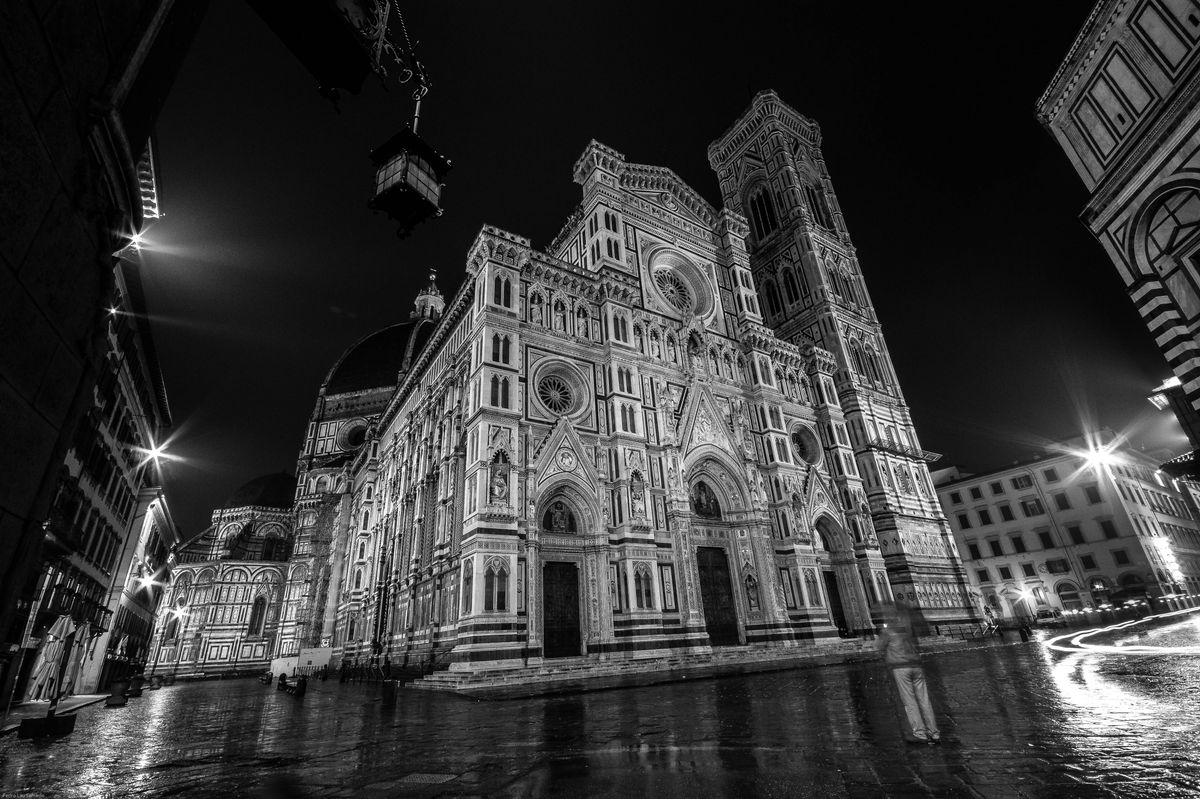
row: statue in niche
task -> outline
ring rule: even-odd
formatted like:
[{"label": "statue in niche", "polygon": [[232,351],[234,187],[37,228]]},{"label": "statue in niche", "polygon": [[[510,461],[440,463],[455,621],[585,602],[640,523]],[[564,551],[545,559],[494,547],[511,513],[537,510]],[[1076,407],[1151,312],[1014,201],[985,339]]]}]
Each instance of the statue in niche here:
[{"label": "statue in niche", "polygon": [[661,358],[661,351],[659,337],[657,331],[652,330],[650,334],[650,352],[653,358]]},{"label": "statue in niche", "polygon": [[532,324],[539,326],[543,324],[543,303],[540,295],[534,294],[530,301],[530,320]]},{"label": "statue in niche", "polygon": [[489,502],[496,503],[502,503],[507,501],[509,493],[507,464],[493,464],[489,487]]},{"label": "statue in niche", "polygon": [[633,518],[642,519],[646,518],[646,512],[644,490],[644,480],[640,472],[635,470],[632,474],[630,487],[631,495],[631,506]]},{"label": "statue in niche", "polygon": [[589,318],[586,311],[581,308],[577,316],[577,327],[576,334],[580,337],[585,339],[589,337]]},{"label": "statue in niche", "polygon": [[644,352],[644,341],[642,327],[635,324],[634,329],[633,328],[635,346],[639,352]]},{"label": "statue in niche", "polygon": [[721,511],[719,502],[714,492],[704,481],[698,481],[692,489],[690,498],[692,511],[697,515],[706,518],[721,519]]},{"label": "statue in niche", "polygon": [[757,581],[753,575],[748,575],[745,579],[745,586],[749,611],[755,611],[759,610],[760,600]]},{"label": "statue in niche", "polygon": [[566,310],[564,305],[560,299],[554,303],[553,326],[555,331],[562,332],[566,332]]},{"label": "statue in niche", "polygon": [[678,355],[675,341],[673,337],[668,337],[666,341],[668,357],[668,360],[672,363],[678,363]]}]

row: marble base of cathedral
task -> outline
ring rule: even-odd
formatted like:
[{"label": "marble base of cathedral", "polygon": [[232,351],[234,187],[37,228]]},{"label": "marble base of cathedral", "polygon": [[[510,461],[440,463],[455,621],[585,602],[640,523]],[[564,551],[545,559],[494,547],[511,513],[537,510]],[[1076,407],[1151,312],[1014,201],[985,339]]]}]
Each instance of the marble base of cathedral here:
[{"label": "marble base of cathedral", "polygon": [[[465,671],[450,670],[437,672],[410,683],[406,687],[422,690],[449,691],[480,698],[502,699],[648,685],[756,672],[820,666],[875,658],[875,639],[835,639],[802,647],[719,647],[701,651],[665,655],[657,653],[649,657],[607,659],[603,656],[552,659],[525,666]],[[937,651],[967,647],[969,642],[939,637],[923,640],[923,651]]]}]

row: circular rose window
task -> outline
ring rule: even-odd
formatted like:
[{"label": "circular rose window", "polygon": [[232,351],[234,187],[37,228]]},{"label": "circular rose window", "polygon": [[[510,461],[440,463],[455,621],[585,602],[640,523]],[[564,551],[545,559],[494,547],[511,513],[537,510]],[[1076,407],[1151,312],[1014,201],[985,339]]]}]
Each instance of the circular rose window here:
[{"label": "circular rose window", "polygon": [[569,411],[573,404],[573,393],[570,386],[558,375],[552,374],[544,377],[538,382],[537,389],[538,397],[546,408],[557,414],[563,414]]},{"label": "circular rose window", "polygon": [[691,313],[695,305],[692,295],[685,282],[671,268],[659,268],[653,275],[656,286],[664,298],[679,311],[686,314]]},{"label": "circular rose window", "polygon": [[811,465],[817,464],[821,458],[821,450],[820,445],[814,433],[806,427],[798,427],[793,430],[790,437],[793,449],[796,457]]},{"label": "circular rose window", "polygon": [[649,280],[658,299],[682,316],[704,318],[714,309],[715,303],[711,285],[706,273],[680,252],[666,247],[652,249],[647,255]]}]

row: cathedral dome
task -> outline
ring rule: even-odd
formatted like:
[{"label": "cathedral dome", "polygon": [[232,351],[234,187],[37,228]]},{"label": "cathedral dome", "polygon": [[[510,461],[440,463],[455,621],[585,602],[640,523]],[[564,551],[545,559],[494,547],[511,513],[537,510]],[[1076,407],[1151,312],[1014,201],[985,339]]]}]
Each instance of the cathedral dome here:
[{"label": "cathedral dome", "polygon": [[247,482],[234,491],[221,507],[226,509],[253,506],[279,508],[292,508],[296,487],[296,478],[288,473],[282,472],[261,476]]},{"label": "cathedral dome", "polygon": [[378,331],[363,338],[345,351],[327,375],[323,388],[326,396],[397,385],[399,373],[406,370],[414,357],[420,352],[436,325],[435,318],[419,317]]}]

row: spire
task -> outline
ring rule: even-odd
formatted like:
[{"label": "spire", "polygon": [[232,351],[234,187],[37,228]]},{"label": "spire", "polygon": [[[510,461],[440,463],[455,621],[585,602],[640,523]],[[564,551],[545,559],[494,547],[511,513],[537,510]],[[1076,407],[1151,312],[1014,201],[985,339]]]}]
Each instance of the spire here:
[{"label": "spire", "polygon": [[436,270],[431,269],[429,273],[429,284],[419,292],[414,302],[414,308],[409,317],[414,319],[421,318],[438,319],[444,310],[445,301],[436,283]]}]

